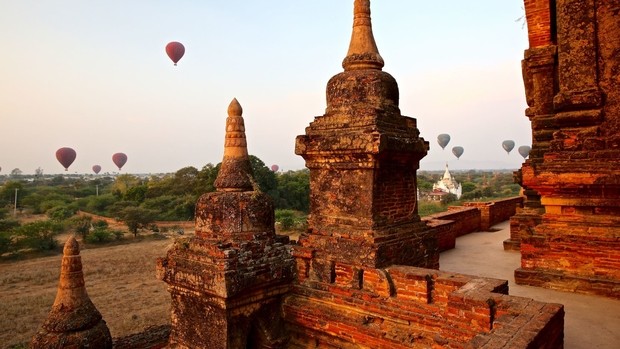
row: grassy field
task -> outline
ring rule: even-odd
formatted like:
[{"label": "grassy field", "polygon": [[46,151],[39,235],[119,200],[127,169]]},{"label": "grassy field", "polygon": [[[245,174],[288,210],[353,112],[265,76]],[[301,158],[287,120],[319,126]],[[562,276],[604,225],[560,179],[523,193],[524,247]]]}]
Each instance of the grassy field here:
[{"label": "grassy field", "polygon": [[[170,296],[166,289],[166,284],[155,277],[156,258],[165,256],[167,249],[174,243],[172,238],[156,239],[146,238],[141,241],[113,246],[82,249],[81,253],[87,291],[91,299],[103,316],[114,338],[138,332],[149,326],[170,323]],[[54,301],[60,270],[61,254],[17,261],[4,261],[0,263],[0,328],[0,348],[20,347],[28,343],[46,317]],[[64,245],[66,236],[58,240]]]}]

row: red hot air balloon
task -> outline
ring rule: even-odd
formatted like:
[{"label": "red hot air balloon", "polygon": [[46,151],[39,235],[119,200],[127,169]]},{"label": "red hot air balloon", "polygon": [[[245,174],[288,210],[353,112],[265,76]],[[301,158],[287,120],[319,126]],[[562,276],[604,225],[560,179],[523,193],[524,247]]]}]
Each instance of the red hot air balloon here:
[{"label": "red hot air balloon", "polygon": [[271,166],[271,170],[274,172],[277,172],[279,170],[279,166],[275,164]]},{"label": "red hot air balloon", "polygon": [[66,147],[62,147],[56,151],[56,158],[65,169],[65,171],[68,171],[68,167],[73,163],[76,157],[76,151],[71,148]]},{"label": "red hot air balloon", "polygon": [[127,155],[123,153],[115,153],[114,155],[113,153],[112,159],[115,165],[118,167],[119,171],[121,170],[121,169],[127,161]]},{"label": "red hot air balloon", "polygon": [[96,174],[98,174],[101,170],[101,166],[99,165],[94,165],[92,168],[93,172]]},{"label": "red hot air balloon", "polygon": [[176,42],[171,42],[167,44],[165,49],[167,54],[172,61],[173,61],[175,66],[176,66],[178,61],[182,58],[185,52],[185,48],[182,43]]}]

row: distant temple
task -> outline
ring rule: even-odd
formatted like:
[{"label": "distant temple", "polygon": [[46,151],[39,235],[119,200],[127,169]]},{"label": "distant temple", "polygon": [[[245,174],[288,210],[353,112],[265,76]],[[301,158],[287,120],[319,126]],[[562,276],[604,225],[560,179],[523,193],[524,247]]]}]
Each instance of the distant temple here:
[{"label": "distant temple", "polygon": [[448,193],[456,195],[457,199],[460,199],[462,192],[462,187],[451,174],[448,167],[448,164],[446,164],[445,172],[442,178],[437,182],[433,186],[433,193],[441,192]]}]

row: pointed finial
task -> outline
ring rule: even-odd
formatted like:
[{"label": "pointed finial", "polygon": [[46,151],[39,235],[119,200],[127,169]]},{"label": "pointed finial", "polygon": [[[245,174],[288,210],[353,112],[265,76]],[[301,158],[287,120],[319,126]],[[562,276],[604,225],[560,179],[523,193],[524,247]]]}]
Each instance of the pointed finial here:
[{"label": "pointed finial", "polygon": [[64,246],[59,282],[56,297],[46,320],[31,342],[31,348],[70,347],[82,348],[91,347],[112,348],[112,341],[110,333],[100,313],[90,299],[86,291],[78,241],[72,236],[67,241]]},{"label": "pointed finial", "polygon": [[246,139],[244,121],[242,114],[243,109],[235,97],[228,106],[228,117],[226,121],[226,130],[224,150],[224,156],[218,176],[214,184],[218,191],[249,191],[253,190],[251,178],[252,174]]},{"label": "pointed finial", "polygon": [[373,34],[370,13],[370,0],[355,0],[354,5],[354,20],[352,34],[348,52],[342,64],[345,71],[349,70],[366,69],[374,69],[381,70],[384,65],[384,62],[378,51]]}]

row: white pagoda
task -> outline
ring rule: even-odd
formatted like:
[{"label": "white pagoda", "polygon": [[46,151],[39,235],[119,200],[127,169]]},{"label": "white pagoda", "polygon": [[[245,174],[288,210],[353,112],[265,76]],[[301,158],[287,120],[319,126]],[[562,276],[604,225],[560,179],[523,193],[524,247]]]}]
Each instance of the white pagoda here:
[{"label": "white pagoda", "polygon": [[456,195],[457,199],[460,199],[462,192],[462,188],[460,184],[454,179],[449,170],[447,162],[446,164],[446,168],[442,178],[437,182],[433,186],[433,192],[440,191],[447,193],[450,193]]}]

